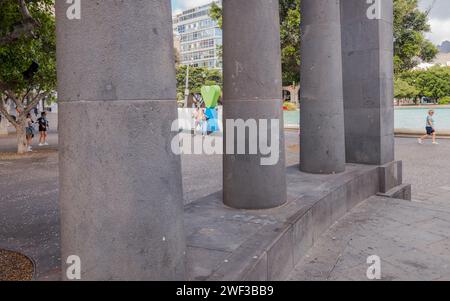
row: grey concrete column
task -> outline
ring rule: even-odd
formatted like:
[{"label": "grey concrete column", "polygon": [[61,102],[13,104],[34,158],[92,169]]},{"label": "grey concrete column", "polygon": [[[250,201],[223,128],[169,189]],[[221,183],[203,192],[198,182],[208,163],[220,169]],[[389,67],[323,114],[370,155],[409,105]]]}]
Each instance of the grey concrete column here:
[{"label": "grey concrete column", "polygon": [[300,107],[301,111],[300,168],[304,172],[324,174],[330,174],[345,171],[345,147],[342,82],[342,68],[340,18],[339,0],[301,0],[302,20],[301,29],[302,33],[301,50],[302,55],[300,93],[301,102]]},{"label": "grey concrete column", "polygon": [[[269,138],[273,134],[277,134],[277,139],[268,143],[278,146],[278,159],[274,165],[262,165],[261,160],[263,156],[259,151],[257,155],[243,154],[225,154],[223,161],[223,178],[224,200],[225,204],[235,208],[256,209],[272,208],[284,204],[286,200],[285,160],[282,103],[281,58],[279,24],[279,9],[278,0],[225,0],[223,4],[224,10],[224,120],[255,120],[259,123],[260,119],[268,120],[268,125],[273,118],[280,123],[277,131],[269,126],[266,132]],[[237,135],[229,141],[226,137],[228,132],[225,128],[224,139],[224,150],[234,146],[236,151]],[[247,152],[250,145],[256,144],[259,140],[251,140],[247,129],[245,141]]]},{"label": "grey concrete column", "polygon": [[346,0],[341,2],[342,38],[343,73],[346,145],[347,162],[354,163],[383,165],[394,160],[394,120],[393,87],[393,4],[392,0],[377,1],[373,4],[367,4],[365,0]]},{"label": "grey concrete column", "polygon": [[79,256],[81,263],[81,280],[184,280],[184,264],[185,242],[183,227],[183,215],[181,169],[180,158],[171,151],[171,141],[175,133],[171,133],[171,122],[177,119],[176,98],[176,87],[171,22],[170,0],[158,1],[136,0],[102,1],[81,1],[81,18],[69,20],[65,14],[70,5],[62,1],[56,1],[59,115],[60,159],[60,186],[62,253],[63,278],[66,279],[66,261],[69,255]]}]

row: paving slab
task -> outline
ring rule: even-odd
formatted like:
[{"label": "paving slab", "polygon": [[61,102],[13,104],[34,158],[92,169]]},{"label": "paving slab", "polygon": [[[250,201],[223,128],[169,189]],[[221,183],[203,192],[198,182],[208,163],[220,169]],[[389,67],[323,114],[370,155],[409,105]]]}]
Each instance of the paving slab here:
[{"label": "paving slab", "polygon": [[450,280],[450,254],[449,225],[447,220],[441,219],[442,213],[450,218],[450,212],[442,212],[439,207],[433,207],[429,204],[391,199],[375,196],[361,203],[326,231],[306,254],[287,278],[289,280],[368,280],[366,273],[369,266],[366,261],[369,256],[376,255],[380,257],[381,263],[381,280],[387,281],[436,280]]},{"label": "paving slab", "polygon": [[[429,139],[422,145],[418,144],[417,138],[396,138],[396,160],[403,160],[403,182],[412,184],[412,193],[413,199],[417,199],[425,201],[432,197],[434,193],[441,194],[440,187],[450,187],[450,160],[448,160],[448,156],[450,149],[450,139],[439,139],[439,145],[432,145]],[[450,204],[450,196],[446,201]]]}]

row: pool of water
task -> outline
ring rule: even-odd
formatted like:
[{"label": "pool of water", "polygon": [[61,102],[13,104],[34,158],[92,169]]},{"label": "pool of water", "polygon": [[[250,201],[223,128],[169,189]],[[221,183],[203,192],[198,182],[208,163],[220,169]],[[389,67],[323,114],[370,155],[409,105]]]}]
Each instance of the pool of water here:
[{"label": "pool of water", "polygon": [[[426,119],[429,109],[430,108],[402,108],[395,110],[395,128],[423,129],[426,125]],[[450,110],[449,106],[444,108],[437,108],[433,109],[435,113],[434,117],[436,129],[446,130],[450,130]]]},{"label": "pool of water", "polygon": [[292,126],[297,125],[298,127],[300,120],[300,112],[298,111],[284,111],[284,122],[285,126],[287,125]]},{"label": "pool of water", "polygon": [[[427,113],[428,115],[429,108],[399,108],[395,109],[395,128],[422,129],[425,127]],[[445,130],[450,130],[450,107],[442,107],[440,108],[434,108],[435,113],[434,117],[436,125],[436,129]],[[299,111],[284,111],[284,121],[285,125],[299,125],[300,117]]]}]

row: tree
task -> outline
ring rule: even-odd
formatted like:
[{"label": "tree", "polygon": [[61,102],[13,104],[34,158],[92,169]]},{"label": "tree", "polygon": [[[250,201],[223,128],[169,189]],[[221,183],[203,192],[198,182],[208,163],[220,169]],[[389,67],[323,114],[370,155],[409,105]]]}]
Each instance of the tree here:
[{"label": "tree", "polygon": [[209,14],[211,18],[212,19],[216,21],[217,21],[219,27],[222,29],[223,21],[223,11],[222,7],[218,6],[214,1],[211,6],[210,12]]},{"label": "tree", "polygon": [[[220,70],[215,69],[211,69],[204,67],[192,67],[192,65],[189,69],[189,89],[192,94],[199,94],[202,86],[209,85],[218,85],[222,87],[222,75]],[[177,95],[184,95],[186,76],[187,66],[178,66],[176,71],[177,87]]]},{"label": "tree", "polygon": [[300,9],[300,0],[280,0],[280,23],[281,21],[280,30],[281,45],[282,65],[282,71],[283,69],[282,77],[284,85],[290,85],[294,83],[299,83],[300,79],[300,24],[301,20]]},{"label": "tree", "polygon": [[444,67],[435,66],[426,70],[419,70],[409,71],[405,72],[400,75],[400,79],[404,81],[411,86],[415,87],[416,91],[416,97],[428,97],[433,99],[437,101],[441,98],[448,96],[450,96],[450,68]]},{"label": "tree", "polygon": [[[17,135],[18,153],[24,153],[26,149],[25,126],[27,114],[42,100],[49,99],[56,86],[56,53],[55,20],[53,10],[54,0],[27,1],[23,0],[0,0],[0,111],[16,129]],[[7,100],[13,101],[17,109],[17,114],[14,119],[4,107]]]},{"label": "tree", "polygon": [[394,65],[395,73],[398,74],[404,71],[412,69],[419,64],[421,60],[428,62],[432,61],[438,52],[438,48],[425,38],[424,33],[431,31],[428,22],[428,13],[420,11],[418,8],[418,0],[394,0]]},{"label": "tree", "polygon": [[409,84],[408,82],[400,78],[398,78],[394,80],[394,87],[395,93],[394,97],[399,100],[406,99],[417,99],[417,95],[419,94],[419,90],[414,86]]}]

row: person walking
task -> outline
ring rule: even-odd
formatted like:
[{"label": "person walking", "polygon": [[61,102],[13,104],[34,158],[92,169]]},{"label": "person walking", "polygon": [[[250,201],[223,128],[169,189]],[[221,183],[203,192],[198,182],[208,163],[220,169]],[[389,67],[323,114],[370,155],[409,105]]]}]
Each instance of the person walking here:
[{"label": "person walking", "polygon": [[34,130],[33,125],[34,123],[31,117],[31,114],[29,113],[28,112],[25,123],[25,128],[27,144],[27,150],[28,152],[32,152],[32,140],[34,137]]},{"label": "person walking", "polygon": [[432,142],[434,145],[438,145],[439,144],[436,140],[436,135],[434,118],[433,117],[435,113],[434,110],[429,110],[428,115],[426,119],[426,132],[427,134],[422,137],[418,139],[419,144],[423,144],[423,140],[428,139],[426,138],[430,137],[432,138]]},{"label": "person walking", "polygon": [[46,112],[42,112],[41,115],[41,117],[37,120],[39,127],[40,138],[39,139],[39,146],[49,145],[47,141],[48,136],[47,132],[49,127],[49,123],[46,117]]},{"label": "person walking", "polygon": [[202,133],[202,136],[207,136],[207,121],[205,113],[204,108],[200,108],[199,111],[199,115],[198,113],[197,120],[199,125]]}]

